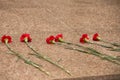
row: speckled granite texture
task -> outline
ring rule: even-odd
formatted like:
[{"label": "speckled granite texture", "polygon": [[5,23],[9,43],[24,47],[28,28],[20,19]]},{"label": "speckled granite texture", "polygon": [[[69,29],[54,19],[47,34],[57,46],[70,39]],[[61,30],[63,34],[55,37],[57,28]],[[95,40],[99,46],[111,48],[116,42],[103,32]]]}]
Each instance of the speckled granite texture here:
[{"label": "speckled granite texture", "polygon": [[[24,62],[20,60],[16,62],[17,58],[14,56],[7,54],[5,54],[9,52],[4,44],[0,43],[0,80],[47,80],[67,78],[72,78],[81,77],[92,76],[109,75],[120,74],[120,66],[117,65],[100,59],[92,55],[88,55],[86,54],[68,50],[56,45],[50,45],[46,44],[45,39],[50,35],[55,35],[59,33],[63,33],[64,36],[64,40],[76,43],[80,44],[79,43],[79,37],[84,33],[88,33],[91,38],[94,33],[98,32],[104,40],[107,40],[111,42],[120,42],[120,0],[0,0],[0,36],[4,35],[5,34],[11,35],[13,37],[13,41],[14,42],[9,45],[16,51],[36,62],[43,65],[43,67],[53,75],[53,77],[49,77],[44,74],[41,72],[28,65],[24,64]],[[32,53],[32,51],[26,47],[25,43],[20,43],[19,40],[20,35],[25,32],[30,33],[33,40],[30,44],[32,46],[37,50],[45,55],[47,55],[52,58],[52,60],[56,61],[61,58],[62,60],[58,63],[66,67],[73,75],[74,76],[69,76],[61,70],[45,61],[41,60],[38,59],[29,55],[28,54],[28,53]],[[106,49],[96,46],[90,45],[85,44],[85,46],[93,47],[94,48],[101,52],[106,54],[120,56],[120,53],[116,52],[107,51]]]}]

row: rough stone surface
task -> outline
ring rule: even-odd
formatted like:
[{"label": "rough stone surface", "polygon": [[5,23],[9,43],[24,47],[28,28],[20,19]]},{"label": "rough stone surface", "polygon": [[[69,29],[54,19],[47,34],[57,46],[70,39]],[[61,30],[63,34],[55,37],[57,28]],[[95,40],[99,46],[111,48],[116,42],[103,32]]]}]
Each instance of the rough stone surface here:
[{"label": "rough stone surface", "polygon": [[[53,77],[49,77],[37,70],[30,66],[25,64],[24,62],[20,60],[16,62],[17,58],[14,56],[5,53],[9,53],[9,52],[6,47],[3,43],[0,43],[0,80],[47,80],[63,78],[72,78],[79,77],[94,76],[114,74],[120,74],[120,66],[117,65],[100,59],[92,55],[88,55],[86,54],[68,50],[63,48],[63,47],[55,45],[50,45],[46,44],[45,39],[50,35],[55,35],[61,32],[64,36],[64,40],[76,43],[80,44],[79,43],[79,37],[84,33],[88,33],[91,38],[93,34],[97,32],[100,34],[103,39],[112,42],[120,42],[120,0],[0,0],[0,36],[5,35],[3,34],[11,35],[13,38],[13,43],[10,44],[11,47],[18,52],[36,62],[43,65],[43,67],[53,75]],[[20,42],[19,38],[22,33],[30,33],[33,40],[30,44],[32,46],[37,50],[45,55],[47,55],[52,58],[52,60],[56,61],[61,58],[62,60],[58,63],[66,67],[73,75],[74,76],[69,76],[61,70],[45,61],[41,60],[38,59],[32,56],[28,55],[28,53],[32,53],[32,51],[31,50],[27,48],[25,44]],[[118,56],[120,56],[120,54],[116,52],[112,52],[97,46],[89,45],[85,44],[85,46],[93,47],[94,48],[106,54]]]}]

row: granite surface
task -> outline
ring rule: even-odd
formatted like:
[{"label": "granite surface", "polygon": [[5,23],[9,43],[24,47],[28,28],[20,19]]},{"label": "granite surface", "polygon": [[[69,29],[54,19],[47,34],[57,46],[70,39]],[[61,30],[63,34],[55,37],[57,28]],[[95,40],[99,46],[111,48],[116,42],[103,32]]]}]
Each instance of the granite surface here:
[{"label": "granite surface", "polygon": [[[50,45],[46,44],[45,39],[50,35],[55,35],[61,32],[64,36],[64,40],[67,41],[77,43],[79,44],[79,40],[80,36],[84,33],[88,33],[91,38],[93,34],[97,32],[101,35],[101,38],[107,41],[114,42],[120,42],[120,0],[0,0],[0,36],[5,35],[3,34],[11,35],[14,41],[10,44],[11,48],[32,60],[40,64],[48,71],[54,76],[52,77],[46,76],[46,75],[30,66],[24,63],[23,61],[19,60],[14,56],[5,53],[9,53],[8,49],[6,47],[3,43],[0,43],[0,80],[48,80],[57,79],[82,77],[106,75],[111,75],[120,74],[120,66],[117,65],[104,60],[102,60],[92,55],[90,55],[74,51],[68,50],[60,46],[56,45]],[[58,68],[54,66],[43,60],[40,60],[28,54],[33,52],[25,45],[26,44],[20,42],[19,39],[20,35],[24,33],[30,33],[32,38],[32,42],[29,44],[32,46],[38,51],[48,56],[53,60],[56,61],[60,59],[62,60],[58,63],[66,67],[72,74],[72,76],[68,75]],[[114,56],[120,56],[120,52],[115,52],[109,51],[101,47],[93,45],[83,44],[86,46],[92,47],[101,52],[107,54]]]}]

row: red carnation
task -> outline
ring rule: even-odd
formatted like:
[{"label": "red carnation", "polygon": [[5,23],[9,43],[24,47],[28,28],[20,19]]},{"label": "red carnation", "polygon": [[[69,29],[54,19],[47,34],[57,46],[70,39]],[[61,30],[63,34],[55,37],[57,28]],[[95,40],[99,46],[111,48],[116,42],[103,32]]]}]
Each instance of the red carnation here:
[{"label": "red carnation", "polygon": [[63,35],[62,34],[58,34],[57,36],[56,34],[55,41],[58,42],[62,42],[63,40]]},{"label": "red carnation", "polygon": [[80,37],[80,42],[83,43],[84,43],[88,42],[89,38],[87,34],[83,34],[81,38]]},{"label": "red carnation", "polygon": [[12,41],[12,40],[11,36],[3,35],[1,38],[1,42],[4,43],[11,43]]},{"label": "red carnation", "polygon": [[93,36],[93,40],[96,41],[100,41],[100,38],[98,33],[95,33]]},{"label": "red carnation", "polygon": [[46,40],[47,44],[53,44],[55,39],[55,37],[51,35],[52,36],[49,36]]},{"label": "red carnation", "polygon": [[30,34],[24,33],[26,34],[22,34],[20,38],[21,43],[22,42],[25,42],[26,39],[27,42],[31,42],[32,41],[32,37],[31,39]]}]

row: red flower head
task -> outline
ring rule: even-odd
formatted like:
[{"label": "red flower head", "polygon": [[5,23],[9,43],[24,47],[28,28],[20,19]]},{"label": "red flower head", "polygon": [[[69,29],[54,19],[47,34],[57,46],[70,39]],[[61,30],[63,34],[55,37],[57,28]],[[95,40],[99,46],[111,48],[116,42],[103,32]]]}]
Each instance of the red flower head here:
[{"label": "red flower head", "polygon": [[1,38],[2,43],[11,43],[12,41],[12,40],[11,36],[3,35]]},{"label": "red flower head", "polygon": [[95,33],[93,36],[93,40],[96,41],[100,41],[100,38],[98,33]]},{"label": "red flower head", "polygon": [[24,41],[28,42],[31,42],[32,40],[30,36],[30,34],[24,33],[26,34],[22,34],[20,38],[21,43],[22,42],[26,42]]},{"label": "red flower head", "polygon": [[88,42],[89,38],[87,34],[83,34],[81,38],[80,37],[80,42],[83,43],[84,43]]},{"label": "red flower head", "polygon": [[47,38],[46,39],[47,44],[54,44],[55,37],[51,35],[52,36],[50,36]]},{"label": "red flower head", "polygon": [[61,34],[57,34],[55,38],[55,41],[58,42],[62,42],[63,40],[63,35]]}]

